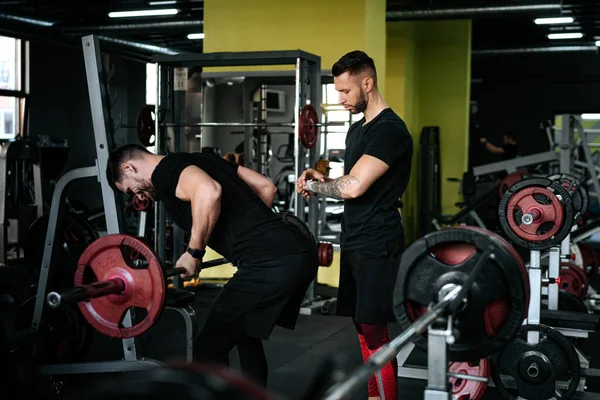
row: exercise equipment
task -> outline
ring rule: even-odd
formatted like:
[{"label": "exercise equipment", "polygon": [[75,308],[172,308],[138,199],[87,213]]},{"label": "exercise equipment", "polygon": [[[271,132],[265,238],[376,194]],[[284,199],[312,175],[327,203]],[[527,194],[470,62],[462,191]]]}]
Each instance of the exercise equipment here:
[{"label": "exercise equipment", "polygon": [[[518,334],[518,328],[526,316],[529,303],[529,283],[524,264],[514,249],[501,237],[491,232],[472,227],[453,227],[428,235],[416,241],[404,252],[395,289],[397,319],[402,329],[408,329],[415,320],[425,313],[428,306],[435,299],[438,292],[456,286],[469,287],[470,291],[465,303],[456,312],[456,329],[463,333],[449,346],[448,357],[451,361],[470,361],[483,358],[502,347]],[[414,342],[421,349],[428,350],[427,337],[419,337]],[[484,274],[472,273],[480,268],[486,269]]]},{"label": "exercise equipment", "polygon": [[[84,250],[99,237],[98,233],[86,218],[80,214],[73,212],[68,212],[63,219],[61,229],[55,240],[60,241],[55,257],[61,267],[55,271],[48,284],[53,289],[72,286],[74,273],[77,267],[77,263]],[[40,278],[40,272],[43,262],[43,255],[50,217],[49,213],[44,215],[35,220],[28,230],[24,244],[25,264],[32,278],[36,281]]]},{"label": "exercise equipment", "polygon": [[562,173],[550,175],[547,177],[552,180],[557,181],[567,190],[572,200],[574,216],[573,219],[573,224],[577,224],[581,222],[586,212],[588,211],[589,201],[588,193],[583,186],[578,178],[569,174]]},{"label": "exercise equipment", "polygon": [[[305,148],[310,149],[314,147],[317,141],[319,132],[318,128],[324,126],[345,126],[343,122],[337,122],[319,123],[316,109],[312,105],[308,104],[302,108],[298,118],[299,136],[301,142]],[[154,146],[156,137],[155,130],[156,123],[155,106],[151,105],[145,105],[140,108],[137,116],[136,123],[137,134],[141,143],[146,146]],[[255,128],[278,127],[295,127],[295,123],[289,123],[281,122],[277,123],[261,122],[208,122],[186,123],[165,123],[159,122],[159,126],[172,127],[250,127]]]},{"label": "exercise equipment", "polygon": [[74,393],[69,399],[74,400],[84,398],[91,400],[152,400],[176,398],[180,400],[275,400],[279,397],[274,396],[245,377],[227,368],[213,365],[196,363],[182,364],[173,363],[160,368],[155,368],[131,373],[124,377],[109,380]]},{"label": "exercise equipment", "polygon": [[[491,365],[488,358],[484,358],[480,360],[463,362],[450,362],[449,371],[455,376],[450,379],[450,383],[452,387],[452,400],[480,400],[483,396],[488,386],[488,382],[491,377]],[[486,380],[473,380],[474,377],[488,378]]]},{"label": "exercise equipment", "polygon": [[589,283],[598,273],[599,265],[600,263],[596,251],[587,244],[582,242],[578,242],[577,246],[581,254],[581,261],[582,267],[587,277]]},{"label": "exercise equipment", "polygon": [[[78,362],[84,359],[91,347],[95,331],[92,327],[83,317],[77,307],[71,307],[49,310],[46,321],[40,332],[40,339],[32,347],[31,355],[36,363],[48,364]],[[25,331],[30,327],[36,301],[36,297],[31,297],[20,305],[15,316],[14,323],[15,331]]]},{"label": "exercise equipment", "polygon": [[430,219],[430,214],[439,215],[441,212],[441,191],[440,162],[439,127],[424,127],[421,132],[419,158],[419,167],[417,172],[419,183],[419,191],[418,196],[419,200],[418,229],[417,236],[421,237],[430,232],[433,224]]},{"label": "exercise equipment", "polygon": [[528,177],[532,176],[532,173],[525,171],[516,171],[505,176],[501,181],[498,188],[499,195],[501,199],[504,195],[504,194],[508,189],[510,187],[516,183]]},{"label": "exercise equipment", "polygon": [[138,112],[136,120],[136,129],[138,138],[143,145],[147,147],[154,146],[156,137],[155,132],[155,105],[143,105]]},{"label": "exercise equipment", "polygon": [[[40,152],[37,142],[29,139],[19,138],[15,140],[3,143],[0,147],[0,267],[8,263],[9,247],[16,247],[18,259],[20,255],[20,246],[24,241],[28,226],[37,218],[43,214],[42,177],[40,158]],[[11,231],[13,238],[9,238],[9,222],[12,221]],[[58,165],[61,161],[55,161]]]},{"label": "exercise equipment", "polygon": [[[423,371],[428,380],[424,400],[449,398],[453,391],[449,378],[465,379],[486,382],[489,369],[482,360],[506,346],[517,336],[528,306],[528,283],[525,268],[517,253],[504,239],[486,230],[472,227],[452,227],[433,232],[411,244],[404,253],[396,283],[394,297],[394,312],[403,332],[375,353],[361,366],[326,392],[324,398],[328,400],[347,399],[358,388],[366,383],[375,372],[398,355],[399,370],[407,356],[405,349],[412,351],[411,342],[427,350],[428,368]],[[461,365],[448,364],[448,360],[479,362],[481,366],[473,375],[460,373]],[[507,306],[503,311],[491,311],[489,305],[495,302]],[[479,397],[485,389],[480,387],[473,391]],[[510,306],[502,301],[506,295],[509,299]],[[487,334],[486,327],[492,327],[492,335]],[[490,323],[486,324],[486,313],[495,315],[487,318]]]},{"label": "exercise equipment", "polygon": [[580,267],[573,263],[569,262],[563,262],[559,265],[561,266],[559,280],[559,284],[560,288],[569,292],[582,300],[586,297],[588,290],[588,281],[584,271]]},{"label": "exercise equipment", "polygon": [[[573,344],[559,332],[545,325],[524,325],[519,333],[519,337],[491,357],[492,365],[492,378],[497,389],[505,399],[515,400],[519,398],[530,399],[550,399],[556,396],[556,383],[562,376],[568,376],[570,379],[566,390],[560,394],[560,399],[568,400],[572,398],[579,384],[581,371],[579,358]],[[504,382],[500,375],[506,375],[512,377],[516,383],[516,390],[511,390]],[[539,332],[541,339],[536,343],[532,343],[527,340],[528,332]]]},{"label": "exercise equipment", "polygon": [[547,249],[561,243],[571,231],[574,215],[571,197],[565,188],[558,182],[542,177],[534,177],[522,180],[509,187],[504,194],[500,202],[498,213],[502,229],[511,240],[520,246],[532,250]]},{"label": "exercise equipment", "polygon": [[[164,308],[167,288],[165,278],[186,273],[185,268],[179,267],[164,271],[160,262],[151,248],[140,239],[128,235],[118,234],[109,234],[98,239],[87,248],[81,256],[74,279],[75,287],[61,292],[50,292],[47,297],[48,304],[53,308],[72,305],[77,303],[85,319],[98,331],[110,337],[119,338],[129,338],[141,335],[150,329],[160,316]],[[130,327],[122,327],[121,322],[126,312],[133,307],[145,310],[145,316]],[[201,269],[229,263],[225,258],[201,263]]]}]

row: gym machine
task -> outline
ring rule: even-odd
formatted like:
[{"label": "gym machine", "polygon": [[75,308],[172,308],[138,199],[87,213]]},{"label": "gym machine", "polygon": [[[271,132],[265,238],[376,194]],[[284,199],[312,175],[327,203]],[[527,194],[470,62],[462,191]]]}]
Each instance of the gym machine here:
[{"label": "gym machine", "polygon": [[[564,397],[570,398],[576,391],[583,392],[586,382],[586,376],[596,377],[599,371],[590,368],[589,360],[565,338],[587,338],[590,332],[594,332],[600,321],[599,317],[584,310],[565,310],[563,294],[560,289],[587,286],[585,265],[572,263],[574,259],[581,263],[583,249],[577,246],[577,242],[590,235],[580,235],[572,240],[571,234],[582,220],[588,206],[588,195],[582,182],[572,175],[576,160],[575,156],[578,146],[575,142],[573,133],[574,119],[563,115],[564,124],[560,141],[560,150],[547,159],[558,161],[560,172],[543,177],[525,173],[508,183],[503,191],[499,207],[499,217],[503,231],[513,243],[530,250],[530,263],[526,265],[530,299],[522,331],[524,342],[516,341],[491,357],[493,368],[480,368],[488,377],[493,375],[493,382],[488,385],[498,387],[504,396],[508,393],[506,377],[497,371],[514,366],[515,360],[508,355],[513,351],[520,355],[525,347],[539,351],[550,343],[563,348],[564,362],[573,377],[570,382],[555,382],[556,375],[547,375],[549,366],[538,362],[526,379],[534,379],[533,375],[546,377],[537,384],[554,388],[556,383],[563,388],[569,388]],[[415,347],[414,343],[410,343],[397,353],[399,377],[423,379],[427,378],[427,370],[421,368],[404,366]],[[519,396],[532,396],[531,392],[519,387]],[[547,268],[543,268],[541,260],[548,257]],[[547,307],[543,309],[542,296],[547,297]],[[511,166],[502,165],[503,170],[510,172]],[[583,140],[581,144],[586,150],[587,141]],[[476,398],[483,394],[480,388]],[[533,163],[538,163],[541,158],[537,157]],[[518,165],[524,165],[521,159]],[[511,172],[516,176],[520,172]],[[540,196],[549,201],[540,200]]]},{"label": "gym machine", "polygon": [[[108,184],[105,173],[111,144],[107,132],[110,121],[110,113],[105,109],[105,105],[110,104],[105,84],[105,72],[102,66],[99,42],[96,36],[90,35],[82,38],[82,43],[93,125],[97,158],[94,165],[69,171],[62,176],[57,183],[53,194],[38,286],[31,328],[34,336],[43,327],[49,311],[46,297],[49,291],[49,279],[60,266],[56,265],[57,243],[57,235],[63,223],[65,191],[74,180],[90,178],[95,179],[100,183],[108,235],[117,235],[120,230],[120,220],[116,205],[115,194]],[[96,373],[111,373],[138,370],[162,364],[158,361],[140,358],[136,349],[136,341],[134,336],[124,335],[122,341],[124,359],[117,361],[85,362],[65,364],[38,365],[36,371],[40,376]],[[166,309],[174,309],[184,317],[189,331],[185,333],[190,346],[192,337],[195,315],[188,304],[194,298],[180,296],[173,302],[166,301]],[[134,327],[135,314],[128,309],[121,322],[125,329]],[[187,358],[191,360],[191,349],[187,353]]]},{"label": "gym machine", "polygon": [[[157,154],[165,154],[168,150],[166,145],[167,129],[174,129],[174,148],[180,148],[178,141],[184,134],[183,128],[187,126],[216,126],[265,127],[273,124],[264,123],[210,122],[190,123],[180,122],[185,120],[185,92],[190,70],[198,71],[207,67],[219,67],[281,65],[295,65],[295,91],[294,122],[286,124],[275,124],[279,126],[289,126],[294,128],[294,174],[298,177],[305,168],[316,165],[321,136],[311,135],[318,124],[318,111],[312,105],[319,104],[321,97],[321,60],[319,56],[299,50],[288,51],[237,52],[218,53],[163,55],[154,55],[152,61],[156,63],[157,75],[157,102],[154,128],[156,150]],[[165,207],[161,204],[155,207],[155,247],[159,252],[159,258],[163,259],[164,240],[166,225]],[[305,314],[311,314],[322,307],[316,300],[314,281],[307,291],[302,311]],[[308,226],[312,232],[319,232],[317,199],[313,198],[308,201]],[[173,236],[175,258],[185,250],[183,232],[175,226]],[[293,205],[294,215],[304,221],[305,213],[304,207],[295,206],[305,202],[300,193],[294,193]],[[244,149],[245,154],[252,154],[251,141],[251,132],[246,130]],[[257,146],[256,160],[261,160],[261,146]],[[176,276],[175,283],[179,288],[181,284]],[[306,141],[310,142],[310,146],[306,146]]]}]

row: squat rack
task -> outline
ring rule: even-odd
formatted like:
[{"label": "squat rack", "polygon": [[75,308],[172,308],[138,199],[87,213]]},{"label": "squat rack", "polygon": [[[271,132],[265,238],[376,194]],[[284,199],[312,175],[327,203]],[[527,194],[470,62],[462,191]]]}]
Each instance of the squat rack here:
[{"label": "squat rack", "polygon": [[[185,123],[186,97],[187,80],[191,77],[191,71],[197,74],[201,72],[203,68],[214,67],[295,65],[295,81],[294,122],[285,126],[294,126],[294,172],[297,177],[306,167],[315,167],[321,145],[320,134],[315,145],[309,150],[301,145],[299,119],[301,110],[306,104],[319,105],[321,100],[321,57],[301,50],[280,51],[190,53],[171,55],[156,54],[151,59],[156,64],[157,82],[155,133],[156,154],[166,154],[168,150],[166,144],[167,128],[173,129],[174,137],[173,148],[179,149],[185,126],[206,126],[210,123]],[[163,204],[157,204],[154,210],[155,247],[160,258],[164,260],[165,253],[166,216]],[[314,197],[308,200],[308,227],[316,235],[319,230],[318,206],[317,199]],[[183,233],[178,227],[173,226],[173,266],[181,253],[185,250]],[[305,220],[304,198],[296,192],[293,201],[294,214],[300,219]],[[246,130],[244,136],[244,154],[252,154],[251,143],[252,139],[250,130]],[[315,299],[315,283],[313,282],[306,293],[305,304],[312,304]],[[220,123],[216,122],[209,125],[261,126],[255,123]],[[256,146],[256,159],[261,160],[261,146]],[[321,107],[315,107],[321,121]],[[175,285],[180,286],[179,277],[175,277]]]}]

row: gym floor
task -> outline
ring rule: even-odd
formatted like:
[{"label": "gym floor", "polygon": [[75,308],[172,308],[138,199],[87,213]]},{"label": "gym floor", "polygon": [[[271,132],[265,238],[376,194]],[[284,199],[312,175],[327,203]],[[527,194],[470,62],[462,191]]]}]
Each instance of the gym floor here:
[{"label": "gym floor", "polygon": [[[310,316],[300,315],[296,330],[292,331],[276,327],[270,339],[264,343],[269,367],[269,391],[286,400],[306,400],[304,396],[319,372],[319,368],[328,357],[335,355],[348,372],[363,364],[355,329],[350,319],[332,315],[315,314]],[[149,332],[142,336],[138,349],[143,356],[165,362],[184,358],[183,323],[176,313],[165,312],[161,318]],[[93,361],[122,359],[121,341],[96,334],[88,360]],[[196,299],[192,306],[197,316],[200,327],[219,288],[201,286],[192,289],[196,294]],[[399,394],[403,400],[422,399],[426,382],[422,380],[399,379]],[[598,342],[598,336],[591,336],[580,348],[585,354],[594,358],[600,357],[600,348],[593,344]],[[89,387],[89,376],[80,381],[76,380],[65,387],[64,393],[68,394],[84,385]],[[415,351],[409,360],[412,365],[425,365],[426,360],[423,353]],[[500,395],[492,388],[488,388],[483,399],[501,399]],[[365,386],[353,396],[352,400],[363,400],[367,398],[367,390]],[[390,328],[390,337],[396,337],[399,333],[399,327],[394,324]],[[231,354],[231,363],[233,368],[238,368],[237,357],[235,350]],[[103,376],[97,376],[100,381]]]}]

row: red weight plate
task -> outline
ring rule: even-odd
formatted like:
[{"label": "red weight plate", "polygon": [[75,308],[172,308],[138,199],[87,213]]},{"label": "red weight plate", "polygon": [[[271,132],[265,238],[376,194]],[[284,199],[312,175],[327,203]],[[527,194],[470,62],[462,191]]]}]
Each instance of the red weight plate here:
[{"label": "red weight plate", "polygon": [[332,243],[321,242],[319,245],[319,265],[321,266],[325,266],[327,267],[331,265],[333,260],[333,254],[334,252]]},{"label": "red weight plate", "polygon": [[[501,244],[513,257],[518,265],[523,277],[525,284],[526,296],[526,303],[529,304],[530,296],[530,285],[528,272],[522,258],[511,244],[498,234],[479,227],[467,226],[465,228],[481,232],[488,236],[496,242]],[[488,331],[499,332],[503,325],[509,312],[509,299],[503,299],[506,301],[500,302],[498,301],[491,304],[486,311],[486,327]],[[524,313],[523,318],[524,319],[528,316]]]},{"label": "red weight plate", "polygon": [[[564,211],[561,203],[554,193],[544,188],[536,187],[529,187],[518,191],[510,199],[507,206],[508,223],[512,231],[517,237],[530,242],[539,242],[547,240],[559,233],[562,227],[564,220]],[[522,220],[522,216],[526,214],[537,215],[528,226]],[[541,227],[543,231],[539,231]]]},{"label": "red weight plate", "polygon": [[150,199],[147,197],[143,198],[145,199],[141,201],[139,197],[134,195],[132,201],[132,205],[135,210],[140,211],[146,211],[150,206]]},{"label": "red weight plate", "polygon": [[[140,239],[121,234],[111,234],[102,237],[93,242],[80,257],[77,270],[75,274],[75,286],[80,286],[91,282],[85,273],[89,266],[93,272],[98,282],[113,279],[121,279],[125,284],[124,293],[96,298],[86,302],[80,302],[79,307],[86,320],[98,331],[108,336],[116,338],[127,338],[141,335],[149,329],[159,317],[164,307],[166,292],[166,284],[160,262],[151,249]],[[132,327],[126,328],[121,326],[121,322],[127,310],[133,307],[146,309],[147,315]],[[130,253],[139,253],[138,261],[142,259],[145,263],[135,262],[144,265],[134,267]]]},{"label": "red weight plate", "polygon": [[499,196],[502,197],[508,188],[523,179],[527,177],[533,175],[529,172],[523,171],[517,171],[507,175],[503,178],[499,185]]},{"label": "red weight plate", "polygon": [[[488,386],[488,382],[481,382],[472,380],[468,380],[460,378],[451,378],[450,380],[452,387],[452,400],[480,400],[483,396]],[[491,369],[490,362],[486,357],[476,362],[453,362],[450,364],[449,371],[453,373],[474,376],[484,377],[489,379],[491,375]]]},{"label": "red weight plate", "polygon": [[136,122],[136,126],[138,138],[143,145],[147,147],[154,145],[155,141],[155,119],[154,114],[155,110],[155,106],[151,105],[145,105],[140,108],[137,117]]},{"label": "red weight plate", "polygon": [[560,272],[560,288],[569,292],[581,299],[585,298],[587,294],[588,288],[587,278],[583,270],[573,263],[567,262],[562,262]]},{"label": "red weight plate", "polygon": [[587,277],[588,283],[597,275],[599,268],[599,262],[597,254],[595,250],[591,247],[585,243],[579,242],[577,245],[581,253],[581,262],[583,266],[584,271]]},{"label": "red weight plate", "polygon": [[307,148],[312,148],[316,144],[318,132],[318,126],[316,125],[318,122],[318,117],[316,109],[310,105],[305,105],[301,111],[299,119],[299,134],[302,144]]}]

